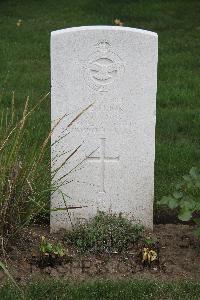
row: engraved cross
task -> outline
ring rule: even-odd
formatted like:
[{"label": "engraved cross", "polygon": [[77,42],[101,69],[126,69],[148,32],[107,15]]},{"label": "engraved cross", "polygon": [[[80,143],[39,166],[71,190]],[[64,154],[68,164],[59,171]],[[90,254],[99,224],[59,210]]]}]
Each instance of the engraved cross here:
[{"label": "engraved cross", "polygon": [[100,162],[101,168],[101,192],[104,193],[105,193],[105,163],[108,162],[112,162],[114,163],[119,161],[119,156],[117,157],[106,157],[105,154],[105,143],[106,139],[105,138],[101,138],[100,152],[100,156],[98,157],[90,157],[92,156],[87,157],[87,160],[93,162]]}]

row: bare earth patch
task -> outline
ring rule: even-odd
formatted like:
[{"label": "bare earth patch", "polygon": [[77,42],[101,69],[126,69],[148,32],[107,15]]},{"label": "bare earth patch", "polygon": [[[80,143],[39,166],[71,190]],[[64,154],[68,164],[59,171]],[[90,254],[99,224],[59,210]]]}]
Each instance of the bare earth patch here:
[{"label": "bare earth patch", "polygon": [[[37,226],[25,228],[22,233],[8,249],[6,255],[0,259],[6,261],[9,270],[12,275],[18,282],[25,283],[32,279],[51,278],[49,277],[76,280],[91,280],[104,278],[108,279],[131,278],[148,278],[158,280],[177,280],[181,279],[200,280],[200,241],[193,234],[193,227],[188,225],[172,224],[162,224],[154,226],[154,231],[153,235],[158,239],[160,251],[160,260],[159,265],[155,265],[150,268],[142,266],[139,254],[142,245],[140,243],[121,254],[116,253],[96,255],[89,253],[82,254],[78,253],[76,249],[67,244],[62,237],[62,233],[56,234],[49,234],[49,226]],[[38,266],[38,261],[40,257],[39,250],[39,244],[42,236],[45,236],[51,242],[61,242],[67,253],[66,257],[60,264],[53,266],[49,266],[42,268]],[[6,278],[2,270],[0,273],[0,283],[3,283]]]}]

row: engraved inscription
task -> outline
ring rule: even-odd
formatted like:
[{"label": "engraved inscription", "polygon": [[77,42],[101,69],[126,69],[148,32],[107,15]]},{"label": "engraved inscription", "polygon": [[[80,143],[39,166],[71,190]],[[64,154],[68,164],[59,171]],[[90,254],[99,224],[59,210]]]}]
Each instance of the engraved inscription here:
[{"label": "engraved inscription", "polygon": [[101,189],[100,193],[105,193],[105,163],[108,162],[108,163],[111,162],[115,163],[119,161],[119,156],[117,157],[106,157],[105,152],[105,146],[106,140],[105,138],[101,138],[100,141],[101,141],[100,148],[100,156],[98,157],[93,157],[91,156],[87,157],[87,161],[92,162],[96,162],[100,163],[101,169],[101,184],[100,182]]},{"label": "engraved inscription", "polygon": [[111,51],[111,47],[109,43],[105,41],[103,41],[97,44],[97,51],[93,53],[89,56],[85,65],[85,76],[86,80],[90,87],[100,92],[107,91],[112,83],[118,78],[120,77],[124,70],[124,65],[122,61],[117,54]]}]

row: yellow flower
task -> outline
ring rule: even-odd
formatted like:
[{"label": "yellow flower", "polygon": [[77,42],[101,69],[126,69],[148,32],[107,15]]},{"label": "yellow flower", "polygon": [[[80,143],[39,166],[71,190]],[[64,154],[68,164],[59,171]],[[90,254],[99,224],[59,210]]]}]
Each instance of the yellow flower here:
[{"label": "yellow flower", "polygon": [[151,249],[145,247],[144,249],[143,247],[142,254],[142,263],[147,262],[150,264],[152,264],[150,263],[158,259],[158,256],[156,251],[152,250],[149,250]]},{"label": "yellow flower", "polygon": [[120,19],[115,19],[114,21],[115,25],[122,26],[123,26],[123,21],[122,23]]},{"label": "yellow flower", "polygon": [[22,22],[22,21],[23,20],[19,19],[16,24],[18,27],[21,26]]}]

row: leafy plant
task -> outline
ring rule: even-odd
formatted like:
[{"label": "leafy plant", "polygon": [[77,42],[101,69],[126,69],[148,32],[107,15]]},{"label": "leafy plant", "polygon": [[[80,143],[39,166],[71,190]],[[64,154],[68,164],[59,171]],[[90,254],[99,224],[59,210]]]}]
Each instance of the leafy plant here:
[{"label": "leafy plant", "polygon": [[143,246],[140,253],[141,259],[143,266],[149,266],[147,267],[155,266],[155,264],[159,265],[159,244],[156,239],[150,236],[146,237],[145,237],[143,241]]},{"label": "leafy plant", "polygon": [[178,209],[178,218],[182,221],[187,221],[192,220],[197,224],[197,228],[195,232],[199,237],[200,235],[200,218],[196,218],[194,217],[194,213],[199,213],[200,211],[200,171],[197,167],[192,167],[188,175],[184,175],[182,181],[176,185],[175,190],[172,195],[166,196],[164,196],[159,202],[158,200],[158,205],[166,205],[171,209]]},{"label": "leafy plant", "polygon": [[39,266],[39,267],[43,268],[49,266],[53,267],[56,265],[57,265],[61,264],[65,257],[66,258],[67,258],[65,249],[63,247],[60,243],[49,243],[43,235],[41,241],[39,248],[40,252],[40,257],[38,261],[37,262]]},{"label": "leafy plant", "polygon": [[66,233],[66,239],[74,245],[82,252],[84,252],[88,250],[96,253],[109,252],[120,252],[127,249],[128,247],[132,245],[138,240],[142,233],[143,227],[137,224],[134,224],[129,220],[124,217],[120,213],[119,215],[102,212],[98,212],[96,216],[84,224],[79,224],[79,223],[74,226],[73,230]]},{"label": "leafy plant", "polygon": [[43,235],[42,238],[40,245],[40,252],[42,256],[53,256],[62,257],[66,254],[64,249],[60,243],[53,244],[47,241]]},{"label": "leafy plant", "polygon": [[144,266],[146,265],[151,266],[152,262],[154,262],[158,260],[158,255],[157,251],[147,247],[144,247],[142,250],[142,262]]},{"label": "leafy plant", "polygon": [[148,237],[144,239],[144,244],[147,246],[151,246],[155,244],[155,242],[153,238],[149,237]]}]

